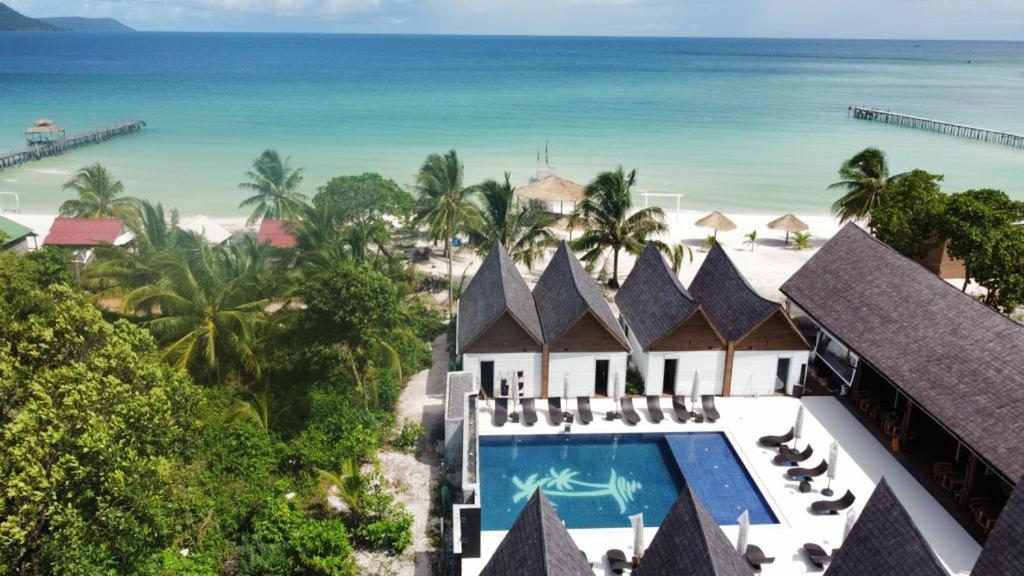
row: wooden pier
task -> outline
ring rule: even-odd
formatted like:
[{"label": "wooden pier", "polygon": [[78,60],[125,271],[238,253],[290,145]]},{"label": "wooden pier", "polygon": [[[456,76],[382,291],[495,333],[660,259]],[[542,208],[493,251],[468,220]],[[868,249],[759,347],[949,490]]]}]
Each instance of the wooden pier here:
[{"label": "wooden pier", "polygon": [[[139,132],[147,125],[144,121],[127,121],[69,136],[63,136],[63,130],[59,130],[60,138],[41,140],[29,138],[30,144],[26,147],[0,153],[0,171],[44,158],[61,155],[73,149],[88,145],[100,143],[113,138]],[[31,130],[25,130],[28,138]]]},{"label": "wooden pier", "polygon": [[849,110],[854,118],[931,131],[965,138],[1015,147],[1024,149],[1024,135],[1020,135],[941,121],[915,116],[874,109],[852,106]]}]

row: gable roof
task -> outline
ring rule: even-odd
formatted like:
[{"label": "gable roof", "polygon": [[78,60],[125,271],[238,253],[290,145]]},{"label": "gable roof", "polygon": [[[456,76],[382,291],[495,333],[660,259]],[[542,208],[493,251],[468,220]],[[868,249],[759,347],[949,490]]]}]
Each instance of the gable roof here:
[{"label": "gable roof", "polygon": [[501,242],[495,242],[459,300],[458,329],[458,348],[460,353],[471,344],[504,313],[508,312],[525,331],[539,344],[543,342],[542,329],[532,294]]},{"label": "gable roof", "polygon": [[32,229],[14,221],[0,216],[0,244],[4,245],[13,244],[28,236],[34,236]]},{"label": "gable roof", "polygon": [[843,228],[780,288],[790,300],[880,372],[910,398],[1011,482],[1024,474],[1024,434],[1005,434],[1024,425],[1024,387],[1020,386],[1024,367],[1024,327],[988,308],[868,234],[852,223]]},{"label": "gable roof", "polygon": [[105,244],[113,244],[120,236],[123,226],[123,220],[112,218],[76,218],[58,217],[52,223],[49,233],[44,241],[44,245],[67,246],[95,246]]},{"label": "gable roof", "polygon": [[179,223],[177,227],[182,230],[200,235],[209,243],[216,244],[220,244],[230,239],[232,234],[223,227],[209,218],[203,215],[197,215]]},{"label": "gable roof", "polygon": [[261,245],[268,243],[273,247],[284,248],[293,248],[298,246],[298,240],[296,236],[289,227],[291,221],[281,220],[271,220],[265,219],[261,221],[257,236],[257,242]]},{"label": "gable roof", "polygon": [[640,345],[645,350],[695,312],[699,306],[696,300],[688,293],[654,243],[649,242],[637,260],[632,270],[615,297],[621,315],[626,321]]},{"label": "gable roof", "polygon": [[636,576],[658,576],[682,574],[689,576],[751,576],[753,572],[708,512],[698,497],[689,486],[685,485],[676,501],[661,524],[650,546],[644,554],[639,565],[632,573]]},{"label": "gable roof", "polygon": [[1002,576],[1010,574],[1024,574],[1024,488],[1019,481],[1009,499],[1001,512],[995,525],[988,537],[980,555],[971,573],[972,576]]},{"label": "gable roof", "polygon": [[782,309],[778,303],[762,297],[754,290],[740,273],[721,246],[716,242],[702,264],[690,286],[689,292],[703,307],[709,317],[727,341],[738,341],[769,316]]},{"label": "gable roof", "polygon": [[583,554],[576,545],[541,490],[537,490],[526,505],[509,531],[504,537],[495,552],[481,572],[480,576],[593,576],[594,572]]},{"label": "gable roof", "polygon": [[533,295],[542,328],[545,343],[552,343],[560,337],[588,310],[603,324],[607,331],[628,350],[629,346],[625,335],[622,330],[597,284],[572,253],[564,240],[555,253],[533,291]]},{"label": "gable roof", "polygon": [[889,574],[904,576],[949,576],[909,515],[883,478],[876,487],[846,539],[842,544],[826,572],[826,576],[856,576]]}]

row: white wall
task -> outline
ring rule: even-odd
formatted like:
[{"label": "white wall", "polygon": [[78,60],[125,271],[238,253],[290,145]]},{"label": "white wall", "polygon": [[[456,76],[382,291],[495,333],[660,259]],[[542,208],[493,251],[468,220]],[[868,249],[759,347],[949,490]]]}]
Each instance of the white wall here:
[{"label": "white wall", "polygon": [[624,391],[625,387],[627,352],[598,353],[590,352],[582,352],[576,353],[562,352],[560,353],[550,353],[548,374],[549,378],[548,394],[553,397],[560,397],[564,395],[565,379],[568,378],[568,397],[585,396],[593,396],[595,392],[595,376],[597,360],[609,360],[609,393],[613,392],[616,382]]},{"label": "white wall", "polygon": [[688,396],[691,392],[695,375],[699,378],[701,394],[721,395],[726,352],[721,350],[680,351],[648,352],[648,375],[645,379],[645,390],[647,394],[662,394],[665,359],[678,358],[675,393]]},{"label": "white wall", "polygon": [[629,330],[627,334],[627,340],[630,346],[631,350],[629,358],[632,363],[638,369],[645,382],[649,363],[649,357],[648,353],[644,352],[638,341],[635,337],[633,331]]},{"label": "white wall", "polygon": [[730,394],[735,396],[764,395],[776,393],[776,382],[777,364],[779,358],[790,358],[791,362],[788,381],[785,388],[786,393],[791,393],[793,385],[800,384],[799,380],[802,366],[808,364],[809,352],[805,350],[798,351],[736,351],[734,355],[731,388]]},{"label": "white wall", "polygon": [[517,353],[491,353],[473,354],[467,353],[463,355],[463,370],[471,372],[475,375],[478,381],[482,382],[480,370],[480,361],[494,361],[494,395],[501,395],[500,381],[504,374],[509,380],[510,385],[516,380],[515,372],[521,369],[524,373],[524,380],[523,397],[539,397],[541,393],[541,381],[542,355],[538,352],[519,352]]}]

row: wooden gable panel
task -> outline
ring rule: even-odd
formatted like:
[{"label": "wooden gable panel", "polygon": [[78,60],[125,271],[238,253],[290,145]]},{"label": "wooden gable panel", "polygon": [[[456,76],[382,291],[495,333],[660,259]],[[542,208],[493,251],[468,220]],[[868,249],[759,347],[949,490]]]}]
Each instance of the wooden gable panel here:
[{"label": "wooden gable panel", "polygon": [[707,317],[702,310],[698,310],[672,331],[651,345],[650,350],[655,351],[708,350],[724,350],[725,345],[709,322]]},{"label": "wooden gable panel", "polygon": [[480,336],[465,349],[462,353],[487,353],[540,352],[542,348],[507,311],[482,332]]},{"label": "wooden gable panel", "polygon": [[808,346],[800,334],[784,315],[784,312],[780,309],[736,343],[736,351],[751,350],[799,350],[808,349]]},{"label": "wooden gable panel", "polygon": [[587,311],[559,338],[550,347],[550,352],[620,352],[629,350],[602,325],[591,312]]}]

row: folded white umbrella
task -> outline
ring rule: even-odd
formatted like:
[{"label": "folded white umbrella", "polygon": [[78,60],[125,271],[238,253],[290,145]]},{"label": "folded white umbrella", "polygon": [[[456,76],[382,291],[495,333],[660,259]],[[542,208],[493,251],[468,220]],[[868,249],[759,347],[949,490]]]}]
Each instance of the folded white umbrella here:
[{"label": "folded white umbrella", "polygon": [[796,419],[794,425],[793,435],[794,439],[794,450],[796,449],[798,441],[802,438],[802,432],[804,420],[804,408],[802,404],[798,411]]},{"label": "folded white umbrella", "polygon": [[693,384],[691,392],[691,411],[696,415],[698,407],[700,404],[700,391],[699,372],[695,371],[693,380]]},{"label": "folded white umbrella", "polygon": [[643,512],[629,517],[630,522],[633,529],[634,541],[633,547],[634,551],[634,556],[638,557],[642,557],[644,550],[644,527]]},{"label": "folded white umbrella", "polygon": [[750,526],[748,509],[744,511],[738,518],[739,528],[739,532],[737,544],[737,552],[742,555],[746,553],[748,545],[749,531]]},{"label": "folded white umbrella", "polygon": [[844,544],[857,520],[857,516],[854,509],[850,509],[847,514],[845,524],[844,526],[843,539]]}]

